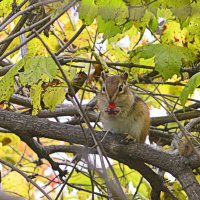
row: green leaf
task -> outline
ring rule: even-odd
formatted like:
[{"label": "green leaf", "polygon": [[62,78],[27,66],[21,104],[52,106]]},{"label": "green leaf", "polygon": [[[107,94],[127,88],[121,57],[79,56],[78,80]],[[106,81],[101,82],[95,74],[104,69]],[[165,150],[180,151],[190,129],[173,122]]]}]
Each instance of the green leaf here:
[{"label": "green leaf", "polygon": [[192,8],[190,4],[190,0],[170,0],[167,2],[168,6],[174,15],[179,18],[179,19],[183,21],[184,20],[191,14]]},{"label": "green leaf", "polygon": [[[195,36],[195,35],[199,37],[200,37],[200,30],[199,32],[200,28],[200,15],[193,15],[193,16],[189,18],[189,24],[187,28],[188,34],[189,39],[192,35],[193,36]],[[192,37],[191,41],[193,38],[194,37]]]},{"label": "green leaf", "polygon": [[151,44],[141,47],[140,47],[135,50],[135,54],[140,58],[143,58],[148,59],[152,57],[154,57],[155,68],[164,78],[166,80],[170,78],[175,74],[179,75],[180,74],[180,70],[182,63],[182,59],[186,59],[190,61],[194,61],[194,56],[192,52],[188,49],[183,47],[177,46],[172,46],[164,44]]},{"label": "green leaf", "polygon": [[79,10],[79,14],[80,18],[84,21],[86,25],[90,25],[94,20],[97,15],[98,9],[99,8],[95,5],[94,0],[82,0],[80,4]]},{"label": "green leaf", "polygon": [[143,6],[143,2],[140,0],[130,0],[129,3],[130,3],[129,8],[130,19],[135,20],[133,21],[137,21],[141,20],[145,13],[146,8],[147,7]]},{"label": "green leaf", "polygon": [[51,81],[56,75],[57,66],[53,59],[51,57],[47,57],[37,56],[39,57],[35,57],[27,58],[25,59],[24,72],[20,73],[19,78],[20,81],[22,85],[32,85],[36,83],[41,79],[47,82],[49,78]]},{"label": "green leaf", "polygon": [[12,67],[7,73],[0,81],[0,101],[7,100],[9,100],[11,95],[14,93],[14,77],[17,72],[23,67],[24,63],[24,59],[22,59],[22,60]]},{"label": "green leaf", "polygon": [[98,15],[100,15],[103,19],[105,21],[111,20],[114,21],[115,24],[120,25],[126,22],[129,15],[128,8],[124,1],[122,0],[99,0],[95,2],[98,6]]},{"label": "green leaf", "polygon": [[158,27],[158,20],[155,16],[151,18],[149,22],[149,26],[151,30],[151,31],[155,32]]},{"label": "green leaf", "polygon": [[165,19],[166,20],[170,20],[174,19],[174,18],[173,14],[170,9],[166,9],[166,8],[161,7],[157,9],[157,16],[158,18],[161,17]]},{"label": "green leaf", "polygon": [[180,97],[180,101],[183,106],[185,106],[185,104],[187,100],[189,95],[191,95],[194,91],[194,89],[198,87],[199,85],[200,87],[200,72],[198,73],[191,77],[191,78],[181,93]]},{"label": "green leaf", "polygon": [[41,108],[41,94],[43,90],[41,86],[43,82],[41,81],[37,84],[32,85],[32,86],[30,90],[30,98],[32,99],[32,103],[33,107],[32,115],[36,115]]},{"label": "green leaf", "polygon": [[69,182],[69,183],[74,184],[78,184],[76,185],[80,184],[84,184],[81,186],[86,189],[91,189],[91,182],[90,178],[81,173],[73,172],[73,175],[70,177]]},{"label": "green leaf", "polygon": [[45,107],[49,108],[51,111],[55,109],[56,105],[59,104],[63,103],[63,102],[65,99],[66,90],[65,90],[64,86],[58,86],[56,87],[51,87],[47,88],[47,89],[43,95],[43,101],[45,105]]},{"label": "green leaf", "polygon": [[103,33],[104,35],[104,39],[110,38],[116,35],[116,34],[121,32],[120,28],[118,26],[117,27],[113,21],[108,21],[106,22],[100,17],[99,16],[97,20],[99,32]]}]

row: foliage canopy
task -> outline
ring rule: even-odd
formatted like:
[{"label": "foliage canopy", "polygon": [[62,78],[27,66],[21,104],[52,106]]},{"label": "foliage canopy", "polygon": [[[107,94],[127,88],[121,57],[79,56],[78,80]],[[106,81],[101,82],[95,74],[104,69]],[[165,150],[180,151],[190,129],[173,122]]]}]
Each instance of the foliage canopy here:
[{"label": "foliage canopy", "polygon": [[[88,128],[96,131],[102,129],[98,124],[97,112],[93,108],[89,109],[84,103],[92,99],[100,86],[98,81],[101,71],[105,70],[111,74],[117,74],[125,71],[129,72],[129,84],[146,102],[154,116],[156,110],[164,110],[164,117],[159,113],[158,117],[152,117],[152,126],[150,132],[150,141],[160,145],[165,149],[169,149],[172,142],[177,134],[186,136],[186,140],[180,140],[185,148],[189,139],[193,154],[197,147],[191,142],[198,139],[200,128],[198,118],[195,122],[191,120],[200,116],[199,110],[200,106],[199,92],[200,80],[200,1],[192,0],[95,0],[49,0],[45,1],[31,0],[1,0],[0,5],[0,109],[22,114],[25,122],[26,116],[37,115],[31,119],[44,118],[50,118],[60,124],[71,124],[73,128],[80,125],[82,131]],[[80,160],[71,161],[75,154],[79,153],[77,144],[82,144],[81,139],[77,135],[77,142],[71,142],[69,138],[61,140],[59,134],[55,136],[36,136],[31,124],[26,123],[21,131],[14,128],[16,120],[10,124],[3,121],[0,124],[1,163],[10,167],[16,172],[7,172],[7,168],[3,169],[4,177],[2,183],[3,190],[14,192],[21,196],[31,199],[37,199],[38,189],[32,182],[27,183],[30,179],[48,187],[39,191],[49,199],[59,199],[62,192],[63,199],[71,198],[82,199],[92,198],[97,199],[105,199],[110,195],[124,195],[120,188],[117,193],[115,187],[111,188],[109,184],[120,185],[128,198],[155,199],[155,193],[162,199],[183,199],[192,198],[191,188],[184,189],[184,182],[168,180],[157,192],[154,184],[145,172],[137,168],[137,164],[130,164],[125,158],[117,157],[108,151],[108,156],[117,159],[112,161],[112,167],[107,161],[103,162],[101,156],[102,150],[99,146],[94,153],[100,154],[98,158],[103,172],[94,163],[94,155]],[[145,155],[142,161],[160,168],[160,164],[146,159]],[[150,166],[145,165],[153,175],[159,183],[160,179]],[[45,128],[49,134],[54,131],[53,123]],[[61,151],[65,153],[50,157],[50,154]],[[60,188],[56,190],[57,186],[66,184],[67,190]],[[191,169],[191,177],[198,166],[194,165]],[[87,119],[96,124],[94,128],[89,125]],[[199,175],[195,174],[195,181],[199,181]],[[18,171],[27,172],[27,177],[22,174]],[[108,177],[112,177],[116,181],[110,182]],[[182,156],[188,156],[188,152],[183,152]],[[38,122],[35,129],[43,123]],[[59,166],[62,160],[63,164],[64,168]],[[12,184],[19,181],[21,185]],[[51,190],[50,196],[46,193]],[[184,135],[190,131],[190,135]],[[71,102],[70,106],[65,104]],[[197,93],[198,98],[194,98]],[[30,131],[32,135],[27,135]],[[110,167],[105,167],[105,163]]]}]

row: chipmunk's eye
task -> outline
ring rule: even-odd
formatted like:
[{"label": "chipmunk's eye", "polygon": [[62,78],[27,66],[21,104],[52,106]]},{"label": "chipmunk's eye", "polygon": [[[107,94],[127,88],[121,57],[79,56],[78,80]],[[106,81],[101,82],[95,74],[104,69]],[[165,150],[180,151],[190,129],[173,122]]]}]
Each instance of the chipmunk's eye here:
[{"label": "chipmunk's eye", "polygon": [[105,93],[105,87],[102,87],[102,92]]},{"label": "chipmunk's eye", "polygon": [[122,92],[123,90],[123,85],[120,85],[118,90],[120,91],[118,92]]}]

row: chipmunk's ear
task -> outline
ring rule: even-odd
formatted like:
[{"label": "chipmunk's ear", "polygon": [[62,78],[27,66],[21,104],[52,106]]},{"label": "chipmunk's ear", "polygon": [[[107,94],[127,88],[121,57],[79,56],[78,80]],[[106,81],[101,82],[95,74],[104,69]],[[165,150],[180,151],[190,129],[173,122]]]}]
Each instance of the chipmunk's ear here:
[{"label": "chipmunk's ear", "polygon": [[106,71],[102,71],[101,74],[101,78],[104,82],[105,80],[108,76],[105,72]]},{"label": "chipmunk's ear", "polygon": [[121,76],[125,82],[127,81],[128,77],[128,72],[123,72],[125,73],[121,74]]}]

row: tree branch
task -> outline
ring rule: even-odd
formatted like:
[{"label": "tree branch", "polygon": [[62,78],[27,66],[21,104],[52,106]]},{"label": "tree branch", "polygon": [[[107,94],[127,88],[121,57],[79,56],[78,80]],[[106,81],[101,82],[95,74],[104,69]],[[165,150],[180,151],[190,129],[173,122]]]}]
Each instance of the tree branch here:
[{"label": "tree branch", "polygon": [[[102,144],[108,156],[119,161],[129,165],[134,165],[134,161],[145,162],[161,169],[170,173],[179,180],[186,192],[190,199],[197,199],[194,193],[199,194],[200,188],[195,178],[192,173],[192,168],[196,168],[200,166],[200,161],[196,158],[190,159],[190,164],[191,168],[187,165],[183,157],[171,154],[154,149],[148,145],[144,145],[135,143],[131,143],[127,145],[120,144],[119,141],[123,140],[123,135],[108,133],[102,143]],[[29,116],[2,110],[0,112],[0,127],[7,129],[21,137],[24,135],[28,137],[42,137],[54,139],[84,145],[85,145],[87,139],[87,143],[91,148],[94,144],[92,137],[88,129],[84,129],[84,135],[82,129],[76,126],[67,125],[49,121],[45,119],[41,119],[37,117]],[[95,133],[100,141],[104,136],[104,132],[96,131]],[[193,193],[189,190],[193,189]],[[187,179],[187,182],[183,181]]]}]

